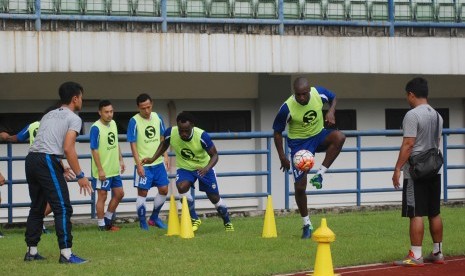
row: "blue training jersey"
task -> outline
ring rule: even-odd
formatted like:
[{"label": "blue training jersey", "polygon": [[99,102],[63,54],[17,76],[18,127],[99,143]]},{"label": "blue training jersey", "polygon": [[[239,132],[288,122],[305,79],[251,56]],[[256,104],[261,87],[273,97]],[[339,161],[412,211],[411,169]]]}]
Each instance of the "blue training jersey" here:
[{"label": "blue training jersey", "polygon": [[[202,147],[203,148],[207,151],[214,145],[211,139],[211,138],[206,131],[204,131],[201,136],[200,142]],[[165,132],[164,134],[165,140],[168,143],[170,143],[170,139],[172,127],[169,127]]]},{"label": "blue training jersey", "polygon": [[[290,117],[290,112],[289,108],[285,102],[280,108],[278,114],[277,114],[273,123],[273,130],[276,132],[281,133],[285,130],[287,123],[291,118]],[[315,88],[320,96],[323,102],[323,104],[332,102],[336,95],[331,91],[323,87],[319,86],[315,86]]]},{"label": "blue training jersey", "polygon": [[18,142],[24,142],[28,140],[30,138],[29,129],[30,124],[29,124],[24,128],[20,131],[20,132],[16,134]]},{"label": "blue training jersey", "polygon": [[[131,143],[137,142],[137,126],[136,128],[137,123],[135,119],[133,118],[131,118],[128,125],[127,132],[127,142],[133,142]],[[160,120],[160,133],[161,135],[165,133],[165,126],[162,118],[158,113],[158,116]]]}]

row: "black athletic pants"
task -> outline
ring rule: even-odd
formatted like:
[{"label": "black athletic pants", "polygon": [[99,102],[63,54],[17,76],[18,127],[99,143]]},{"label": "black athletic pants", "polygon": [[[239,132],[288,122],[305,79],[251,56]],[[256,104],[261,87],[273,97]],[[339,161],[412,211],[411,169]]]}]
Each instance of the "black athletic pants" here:
[{"label": "black athletic pants", "polygon": [[70,219],[72,215],[73,211],[70,201],[67,183],[63,175],[63,169],[57,156],[41,153],[34,153],[32,152],[27,155],[25,163],[26,179],[27,179],[31,201],[31,207],[27,221],[27,226],[25,235],[25,239],[27,246],[35,246],[39,243],[42,232],[44,214],[47,202],[50,203],[54,216],[56,233],[60,249],[68,248],[72,247],[71,223]]}]

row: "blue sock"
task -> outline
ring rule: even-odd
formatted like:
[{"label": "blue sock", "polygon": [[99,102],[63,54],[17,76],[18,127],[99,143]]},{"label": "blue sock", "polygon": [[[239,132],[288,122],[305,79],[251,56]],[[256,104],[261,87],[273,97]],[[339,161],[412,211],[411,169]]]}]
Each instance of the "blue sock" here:
[{"label": "blue sock", "polygon": [[161,210],[163,205],[161,205],[159,206],[154,208],[152,213],[150,217],[150,220],[154,221],[158,218],[160,210]]},{"label": "blue sock", "polygon": [[220,205],[217,209],[218,213],[219,213],[223,220],[224,224],[230,223],[229,215],[228,212],[227,207],[221,206]]},{"label": "blue sock", "polygon": [[[192,220],[193,219],[199,219],[198,215],[196,213],[193,199],[191,202],[187,197],[186,197],[189,210],[189,212]],[[181,199],[181,204],[182,202],[182,197]]]}]

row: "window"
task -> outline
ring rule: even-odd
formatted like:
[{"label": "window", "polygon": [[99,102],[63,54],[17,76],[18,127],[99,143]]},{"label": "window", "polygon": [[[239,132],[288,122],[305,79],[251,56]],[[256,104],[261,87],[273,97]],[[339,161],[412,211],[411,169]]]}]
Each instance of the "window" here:
[{"label": "window", "polygon": [[[402,125],[403,119],[405,115],[410,109],[386,109],[385,112],[385,121],[386,129],[390,129],[397,130],[402,129]],[[443,119],[443,128],[449,128],[449,109],[447,108],[436,108],[436,111],[440,114]]]},{"label": "window", "polygon": [[12,135],[16,134],[29,124],[34,122],[40,120],[43,114],[41,113],[4,113],[0,115],[0,132],[6,132]]},{"label": "window", "polygon": [[210,133],[215,132],[251,132],[251,111],[186,111],[191,113],[194,117],[196,121],[195,124],[198,127]]},{"label": "window", "polygon": [[[336,126],[333,128],[336,128],[340,130],[355,130],[357,129],[356,110],[336,110],[335,114],[336,120]],[[323,115],[325,116],[327,111],[328,110],[323,110]]]}]

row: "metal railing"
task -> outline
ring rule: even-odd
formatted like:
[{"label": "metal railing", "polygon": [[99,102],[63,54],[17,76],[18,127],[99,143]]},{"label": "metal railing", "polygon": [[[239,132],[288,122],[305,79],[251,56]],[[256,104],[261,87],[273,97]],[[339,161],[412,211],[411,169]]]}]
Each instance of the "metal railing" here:
[{"label": "metal railing", "polygon": [[[394,167],[381,167],[365,168],[361,167],[361,158],[363,152],[399,151],[399,146],[387,147],[377,147],[363,146],[360,138],[370,136],[401,136],[402,132],[399,130],[371,130],[369,131],[344,131],[345,136],[356,138],[356,143],[355,147],[344,147],[341,152],[355,152],[354,166],[349,168],[333,169],[328,170],[329,173],[352,173],[356,174],[356,188],[352,189],[329,190],[313,191],[307,191],[307,195],[338,194],[356,194],[356,205],[361,206],[361,195],[366,193],[389,192],[397,191],[393,188],[363,188],[362,177],[362,173],[373,172],[382,172],[393,171]],[[246,132],[242,133],[211,133],[212,139],[225,139],[233,141],[239,139],[265,139],[266,143],[266,149],[218,151],[219,155],[266,155],[266,163],[261,167],[266,167],[266,170],[252,171],[224,172],[218,172],[217,177],[258,176],[266,176],[266,190],[253,193],[245,193],[221,194],[225,198],[245,198],[249,197],[258,198],[265,197],[272,194],[272,149],[271,140],[274,135],[270,132]],[[465,184],[459,184],[449,185],[448,178],[448,171],[452,170],[465,169],[465,164],[449,165],[448,154],[450,150],[461,150],[465,149],[465,144],[449,144],[449,136],[454,135],[465,135],[465,128],[459,129],[443,129],[442,139],[444,160],[443,171],[443,200],[448,202],[448,191],[456,189],[465,189]],[[25,156],[14,156],[12,144],[7,144],[7,157],[0,157],[0,162],[7,162],[7,179],[6,183],[8,191],[7,203],[0,205],[0,208],[8,208],[8,223],[13,222],[13,209],[17,207],[29,207],[30,203],[25,202],[19,203],[13,202],[14,185],[22,185],[26,184],[26,179],[13,179],[13,161],[25,160]],[[285,208],[289,210],[289,199],[295,194],[290,191],[290,173],[285,173],[284,197]],[[70,202],[74,205],[89,205],[91,217],[95,218],[95,192],[90,200],[80,200]],[[78,155],[79,159],[91,159],[90,153],[83,155]],[[85,142],[89,141],[89,136],[78,137],[78,141]],[[123,175],[122,180],[132,180],[134,175]],[[135,202],[136,198],[124,198],[122,202]],[[206,195],[197,195],[195,199],[206,199]],[[132,157],[131,153],[124,153],[122,157]],[[120,135],[120,141],[124,140],[125,136]],[[175,175],[170,174],[169,177],[174,179]],[[315,169],[309,172],[314,173]],[[148,198],[148,200],[153,200],[153,198]]]},{"label": "metal railing", "polygon": [[[456,9],[455,20],[450,20],[450,22],[438,22],[435,5],[435,1],[431,1],[433,12],[432,21],[415,21],[414,8],[410,7],[411,20],[397,21],[395,17],[394,0],[387,0],[387,16],[381,19],[373,20],[369,15],[369,9],[366,10],[367,15],[365,19],[353,19],[349,18],[349,11],[345,8],[342,20],[328,19],[307,19],[299,14],[299,19],[291,19],[285,18],[284,11],[284,0],[278,0],[276,19],[246,18],[218,18],[204,17],[200,18],[168,16],[167,7],[167,0],[161,0],[160,11],[160,16],[156,16],[108,15],[65,14],[56,14],[42,13],[41,6],[41,0],[36,0],[34,4],[33,14],[25,14],[0,12],[0,19],[6,19],[31,20],[35,21],[35,31],[41,31],[42,20],[83,21],[116,22],[137,22],[160,23],[162,32],[168,32],[168,24],[185,23],[208,24],[238,24],[261,25],[274,25],[278,27],[278,31],[280,35],[284,35],[284,26],[289,25],[340,26],[371,27],[384,27],[389,29],[389,35],[394,37],[395,28],[402,27],[441,28],[465,28],[465,24],[460,15],[464,5],[459,5]],[[458,3],[451,2],[455,5]]]}]

